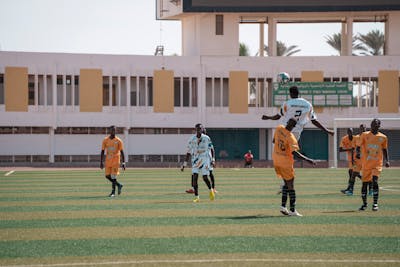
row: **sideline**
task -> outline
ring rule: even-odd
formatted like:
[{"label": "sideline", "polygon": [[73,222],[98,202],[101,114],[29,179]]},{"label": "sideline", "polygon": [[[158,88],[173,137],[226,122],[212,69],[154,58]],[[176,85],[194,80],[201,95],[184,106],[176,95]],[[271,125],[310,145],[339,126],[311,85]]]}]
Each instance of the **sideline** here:
[{"label": "sideline", "polygon": [[239,262],[247,263],[251,262],[256,263],[270,262],[293,263],[356,263],[400,263],[400,259],[387,260],[383,259],[382,260],[368,259],[364,260],[350,259],[346,260],[332,259],[284,259],[280,258],[274,259],[262,259],[216,259],[182,260],[140,260],[108,262],[81,262],[69,263],[47,264],[20,265],[5,265],[2,267],[47,267],[70,266],[90,266],[113,265],[120,265],[155,264],[159,264],[166,263],[164,264],[176,263],[178,264],[191,263],[241,263]]}]

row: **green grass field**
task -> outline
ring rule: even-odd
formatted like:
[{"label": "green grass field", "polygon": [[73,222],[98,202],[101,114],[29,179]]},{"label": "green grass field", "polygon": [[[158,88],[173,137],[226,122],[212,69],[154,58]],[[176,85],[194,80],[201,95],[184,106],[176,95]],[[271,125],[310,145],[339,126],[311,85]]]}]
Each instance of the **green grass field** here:
[{"label": "green grass field", "polygon": [[372,197],[368,198],[370,205],[367,211],[361,213],[360,180],[356,181],[355,196],[346,196],[338,192],[347,184],[347,169],[297,169],[295,184],[297,195],[297,209],[305,217],[285,217],[279,213],[280,195],[276,195],[280,182],[275,176],[273,169],[216,169],[215,173],[218,193],[214,202],[209,200],[205,184],[199,179],[201,203],[192,203],[193,196],[184,192],[190,185],[190,171],[181,172],[177,169],[130,169],[120,175],[119,179],[124,185],[123,194],[112,199],[107,197],[112,188],[101,170],[16,171],[5,177],[6,171],[0,171],[0,266],[235,266],[400,266],[400,169],[384,169],[380,179],[380,210],[376,212],[371,211]]}]

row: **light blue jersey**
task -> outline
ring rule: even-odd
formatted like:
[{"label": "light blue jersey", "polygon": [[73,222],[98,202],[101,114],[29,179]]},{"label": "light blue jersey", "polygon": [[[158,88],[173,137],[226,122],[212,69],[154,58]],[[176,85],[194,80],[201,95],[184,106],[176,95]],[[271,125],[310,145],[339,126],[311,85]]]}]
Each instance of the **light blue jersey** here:
[{"label": "light blue jersey", "polygon": [[298,141],[305,125],[311,120],[315,120],[317,118],[313,110],[313,106],[310,102],[303,98],[292,98],[283,103],[280,110],[281,120],[281,125],[286,125],[290,118],[293,118],[297,120],[297,125],[293,128],[292,132]]},{"label": "light blue jersey", "polygon": [[197,135],[194,135],[189,138],[187,149],[187,153],[191,154],[192,168],[192,173],[200,173],[203,175],[209,175],[210,165],[211,165],[210,152],[212,145],[211,139],[207,135],[201,134],[200,138],[197,138]]}]

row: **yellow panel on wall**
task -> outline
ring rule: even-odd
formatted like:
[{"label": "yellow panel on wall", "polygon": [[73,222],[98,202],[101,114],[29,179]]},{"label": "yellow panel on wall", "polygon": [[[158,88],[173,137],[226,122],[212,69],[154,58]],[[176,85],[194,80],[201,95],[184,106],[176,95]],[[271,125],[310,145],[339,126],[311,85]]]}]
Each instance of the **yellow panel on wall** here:
[{"label": "yellow panel on wall", "polygon": [[154,81],[153,82],[153,111],[163,113],[174,113],[174,72],[171,70],[154,70],[153,77]]},{"label": "yellow panel on wall", "polygon": [[[324,82],[323,71],[302,71],[301,74],[301,81],[304,82]],[[314,111],[317,113],[322,113],[323,111],[323,107],[313,107]],[[311,103],[311,99],[307,99],[310,101]]]},{"label": "yellow panel on wall", "polygon": [[379,100],[378,105],[378,113],[399,113],[399,70],[383,70],[379,71],[378,78],[378,86],[379,90],[378,97]]},{"label": "yellow panel on wall", "polygon": [[5,67],[5,73],[4,77],[5,87],[5,111],[17,111],[28,112],[28,68],[24,67]]},{"label": "yellow panel on wall", "polygon": [[301,81],[304,82],[324,82],[323,71],[302,71],[301,74]]},{"label": "yellow panel on wall", "polygon": [[230,71],[229,76],[229,113],[248,113],[248,71]]},{"label": "yellow panel on wall", "polygon": [[103,87],[102,82],[103,84],[102,69],[80,69],[79,86],[79,92],[80,112],[102,112],[103,102]]}]

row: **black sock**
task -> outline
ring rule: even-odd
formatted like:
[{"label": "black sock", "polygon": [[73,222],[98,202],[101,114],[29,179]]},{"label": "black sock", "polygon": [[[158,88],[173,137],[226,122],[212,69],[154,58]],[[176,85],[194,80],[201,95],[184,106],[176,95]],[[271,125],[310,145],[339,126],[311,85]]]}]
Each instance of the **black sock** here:
[{"label": "black sock", "polygon": [[290,209],[293,213],[295,211],[296,199],[296,194],[294,189],[292,190],[288,190],[290,201]]},{"label": "black sock", "polygon": [[285,184],[282,188],[282,198],[281,205],[282,207],[286,207],[287,199],[288,198],[287,187]]},{"label": "black sock", "polygon": [[362,184],[361,195],[363,202],[364,205],[367,205],[367,190],[368,182],[363,182]]},{"label": "black sock", "polygon": [[374,176],[373,177],[373,203],[376,204],[378,203],[379,193],[378,177]]},{"label": "black sock", "polygon": [[210,172],[210,176],[209,174],[211,182],[211,187],[214,188],[215,188],[215,181],[214,176],[211,170]]},{"label": "black sock", "polygon": [[116,181],[117,180],[113,179],[112,184],[112,194],[116,193],[115,192],[116,186]]}]

